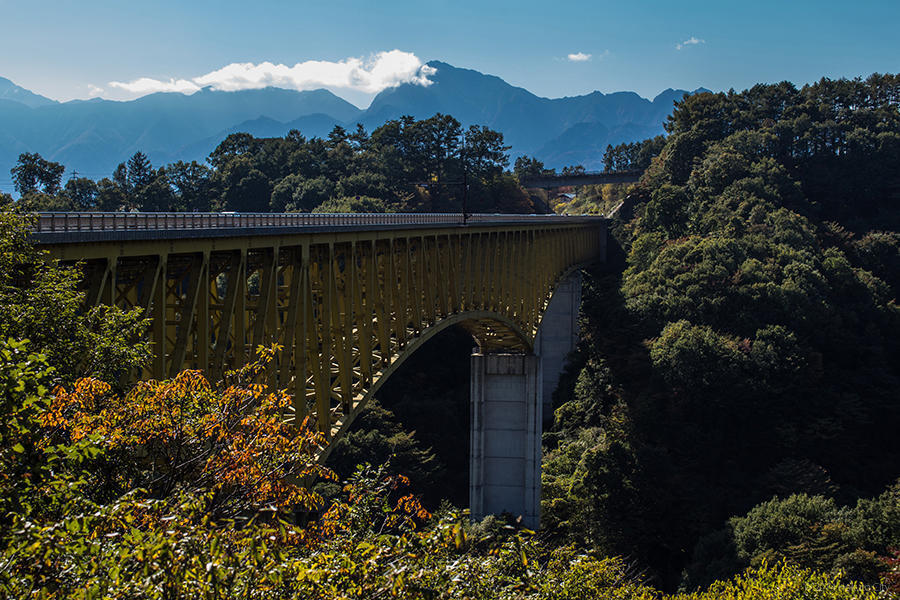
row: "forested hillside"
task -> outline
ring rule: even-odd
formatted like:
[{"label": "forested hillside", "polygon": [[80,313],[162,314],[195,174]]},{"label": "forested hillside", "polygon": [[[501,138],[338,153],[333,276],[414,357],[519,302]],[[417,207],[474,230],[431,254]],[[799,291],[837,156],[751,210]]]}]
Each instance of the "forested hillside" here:
[{"label": "forested hillside", "polygon": [[[875,75],[864,81],[824,80],[800,89],[785,83],[725,94],[697,94],[677,103],[664,138],[608,149],[609,167],[647,166],[642,180],[624,196],[609,262],[585,272],[581,343],[554,398],[555,422],[544,434],[542,531],[526,531],[508,514],[471,524],[460,503],[460,461],[466,406],[453,384],[461,367],[446,348],[466,350],[464,337],[429,349],[392,385],[325,467],[314,462],[323,437],[280,419],[289,396],[263,386],[270,353],[218,383],[189,370],[168,381],[129,384],[125,375],[148,358],[140,311],[82,310],[78,268],[61,268],[29,245],[23,208],[75,201],[77,188],[64,189],[52,163],[34,155],[19,161],[23,199],[0,219],[0,596],[54,598],[378,598],[865,599],[896,598],[900,589],[900,310],[896,304],[900,287],[900,77]],[[170,202],[217,203],[218,209],[245,210],[248,197],[279,211],[358,201],[379,209],[458,210],[459,191],[451,191],[463,164],[480,173],[469,198],[495,210],[520,210],[529,199],[507,168],[502,137],[486,128],[467,129],[465,151],[437,133],[462,130],[451,117],[391,121],[369,134],[336,131],[332,139],[228,137],[213,154],[204,187],[170,187]],[[86,197],[148,203],[162,173],[136,159]],[[440,140],[422,162],[418,140]],[[419,428],[424,410],[442,431]],[[516,171],[543,168],[531,158],[517,162]],[[318,187],[334,191],[303,204]]]},{"label": "forested hillside", "polygon": [[823,81],[798,90],[790,84],[760,85],[741,93],[696,95],[678,104],[668,122],[666,143],[633,193],[634,218],[616,229],[625,254],[624,273],[591,272],[584,301],[584,337],[573,387],[561,391],[544,467],[545,526],[556,535],[613,553],[636,556],[669,586],[704,584],[754,563],[786,557],[809,567],[849,572],[875,583],[887,548],[900,544],[900,464],[900,314],[896,302],[900,288],[900,80],[890,76],[873,76],[865,81]]}]

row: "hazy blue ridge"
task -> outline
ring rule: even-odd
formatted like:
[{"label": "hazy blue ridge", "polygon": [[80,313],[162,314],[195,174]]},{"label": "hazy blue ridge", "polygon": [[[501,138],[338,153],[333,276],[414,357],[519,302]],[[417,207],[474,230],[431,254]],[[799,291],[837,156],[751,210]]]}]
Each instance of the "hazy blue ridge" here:
[{"label": "hazy blue ridge", "polygon": [[324,136],[337,124],[352,129],[360,122],[370,131],[387,121],[407,114],[422,120],[438,112],[453,115],[465,125],[478,124],[503,132],[513,157],[524,154],[534,155],[551,167],[578,164],[597,169],[607,145],[639,140],[662,133],[662,126],[674,103],[688,91],[667,89],[651,101],[632,92],[592,93],[581,96],[547,99],[510,84],[497,77],[435,61],[427,63],[436,69],[429,87],[405,84],[380,92],[365,111],[324,89],[300,92],[276,88],[227,92],[204,89],[194,94],[155,93],[130,101],[91,100],[60,103],[31,92],[0,77],[0,190],[11,191],[9,172],[21,152],[38,152],[45,158],[63,163],[69,170],[96,179],[109,176],[115,167],[139,150],[145,152],[157,166],[178,160],[203,160],[228,133],[247,132],[259,137],[282,136],[294,128],[307,137]]},{"label": "hazy blue ridge", "polygon": [[17,102],[31,108],[48,105],[57,104],[57,101],[45,97],[32,92],[15,84],[6,78],[0,77],[0,100],[7,100]]}]

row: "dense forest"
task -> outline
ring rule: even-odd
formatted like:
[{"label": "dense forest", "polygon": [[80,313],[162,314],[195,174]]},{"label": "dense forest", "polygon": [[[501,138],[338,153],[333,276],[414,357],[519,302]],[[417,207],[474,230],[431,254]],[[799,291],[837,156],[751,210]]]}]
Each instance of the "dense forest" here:
[{"label": "dense forest", "polygon": [[545,462],[544,499],[546,529],[565,539],[636,558],[669,587],[678,583],[689,588],[732,575],[747,566],[788,558],[807,567],[846,573],[875,584],[884,568],[880,558],[900,542],[900,471],[896,458],[900,453],[900,313],[896,304],[900,287],[900,95],[898,78],[874,76],[865,81],[828,81],[798,89],[788,84],[760,85],[741,93],[696,95],[678,104],[668,122],[666,143],[632,193],[633,217],[616,229],[623,251],[624,271],[588,273],[583,309],[583,342],[569,388],[560,390]]},{"label": "dense forest", "polygon": [[[608,149],[609,169],[646,168],[642,181],[629,190],[596,189],[585,192],[579,208],[625,199],[614,223],[614,248],[607,263],[586,271],[579,347],[554,398],[555,420],[544,436],[542,529],[533,533],[500,515],[469,524],[458,474],[466,427],[465,336],[455,331],[390,384],[325,467],[315,463],[318,434],[284,425],[278,415],[289,398],[258,385],[269,355],[216,383],[188,371],[169,381],[129,384],[123,375],[148,358],[140,313],[106,308],[82,311],[78,270],[58,267],[28,244],[26,210],[75,201],[52,164],[35,155],[17,164],[21,197],[0,220],[0,590],[8,597],[85,598],[371,598],[887,598],[900,592],[900,345],[900,76],[874,75],[865,80],[824,80],[799,88],[785,82],[737,92],[697,94],[675,104],[663,138]],[[422,122],[400,120],[358,137],[342,133],[328,139],[228,137],[202,169],[209,188],[194,197],[166,179],[167,210],[306,210],[359,198],[385,210],[459,210],[461,171],[472,178],[469,201],[488,210],[533,211],[534,202],[510,174],[502,138],[478,128],[459,132],[437,162],[419,164],[405,141]],[[149,208],[151,183],[130,177],[131,161],[93,190],[89,207]],[[521,157],[513,173],[544,169],[536,159]],[[440,414],[441,431],[428,431],[422,414]],[[474,160],[477,135],[488,137],[481,161]],[[330,191],[306,203],[306,192],[320,184]],[[100,204],[114,185],[119,187],[114,204]],[[170,177],[169,167],[153,171],[152,181]]]},{"label": "dense forest", "polygon": [[32,153],[23,153],[10,173],[20,198],[16,204],[22,210],[100,211],[379,212],[460,212],[465,198],[469,212],[496,212],[519,213],[545,212],[546,207],[536,206],[510,173],[505,172],[509,160],[502,134],[482,126],[463,127],[452,116],[438,114],[422,121],[407,117],[385,123],[369,134],[360,125],[352,133],[337,125],[327,138],[306,138],[295,129],[282,138],[257,138],[245,133],[230,134],[209,156],[208,164],[177,162],[157,169],[141,151],[117,167],[110,177],[96,181],[75,175],[63,184],[65,166]]}]

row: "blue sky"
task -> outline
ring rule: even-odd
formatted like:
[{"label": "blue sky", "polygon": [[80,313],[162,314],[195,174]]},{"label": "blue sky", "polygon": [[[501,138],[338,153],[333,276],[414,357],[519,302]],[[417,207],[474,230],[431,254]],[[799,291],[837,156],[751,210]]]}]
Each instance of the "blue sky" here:
[{"label": "blue sky", "polygon": [[362,58],[362,70],[373,68],[369,57],[397,49],[401,64],[385,60],[380,69],[398,71],[331,89],[364,107],[377,89],[409,74],[410,60],[423,62],[434,59],[500,76],[509,82],[547,97],[630,90],[650,98],[665,88],[741,89],[759,82],[790,80],[800,85],[823,76],[836,77],[900,71],[900,0],[836,1],[832,0],[728,1],[683,0],[676,2],[633,0],[617,2],[593,1],[390,0],[258,1],[252,3],[223,0],[133,2],[118,0],[0,0],[0,74],[31,90],[61,100],[90,97],[130,98],[142,93],[109,83],[130,84],[141,78],[157,82],[192,81],[236,63],[287,65],[324,60],[318,70],[342,70],[348,59]]}]

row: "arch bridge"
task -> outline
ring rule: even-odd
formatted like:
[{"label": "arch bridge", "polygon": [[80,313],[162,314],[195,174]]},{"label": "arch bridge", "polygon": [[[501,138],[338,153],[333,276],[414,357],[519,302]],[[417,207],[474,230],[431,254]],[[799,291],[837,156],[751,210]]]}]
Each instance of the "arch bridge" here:
[{"label": "arch bridge", "polygon": [[[472,514],[516,509],[535,527],[539,502],[540,439],[543,378],[555,384],[564,354],[571,349],[578,302],[570,300],[556,321],[569,323],[561,346],[547,342],[561,331],[539,332],[555,289],[581,265],[606,258],[606,219],[536,215],[381,214],[329,215],[324,214],[40,213],[32,234],[34,242],[62,262],[83,262],[88,303],[143,308],[150,319],[153,360],[145,376],[162,379],[187,368],[204,370],[212,379],[253,359],[258,346],[278,343],[281,347],[270,371],[271,383],[294,393],[289,420],[310,416],[330,440],[340,437],[386,379],[422,342],[455,323],[469,330],[479,347],[473,358]],[[509,467],[518,474],[511,483],[493,487],[490,480],[509,476]],[[553,373],[543,373],[535,353],[548,355]],[[489,429],[513,412],[513,428]]]},{"label": "arch bridge", "polygon": [[611,171],[585,171],[570,173],[549,173],[541,175],[526,176],[522,180],[522,185],[527,188],[539,188],[550,189],[559,187],[610,184],[635,183],[639,181],[644,171],[639,169]]}]

